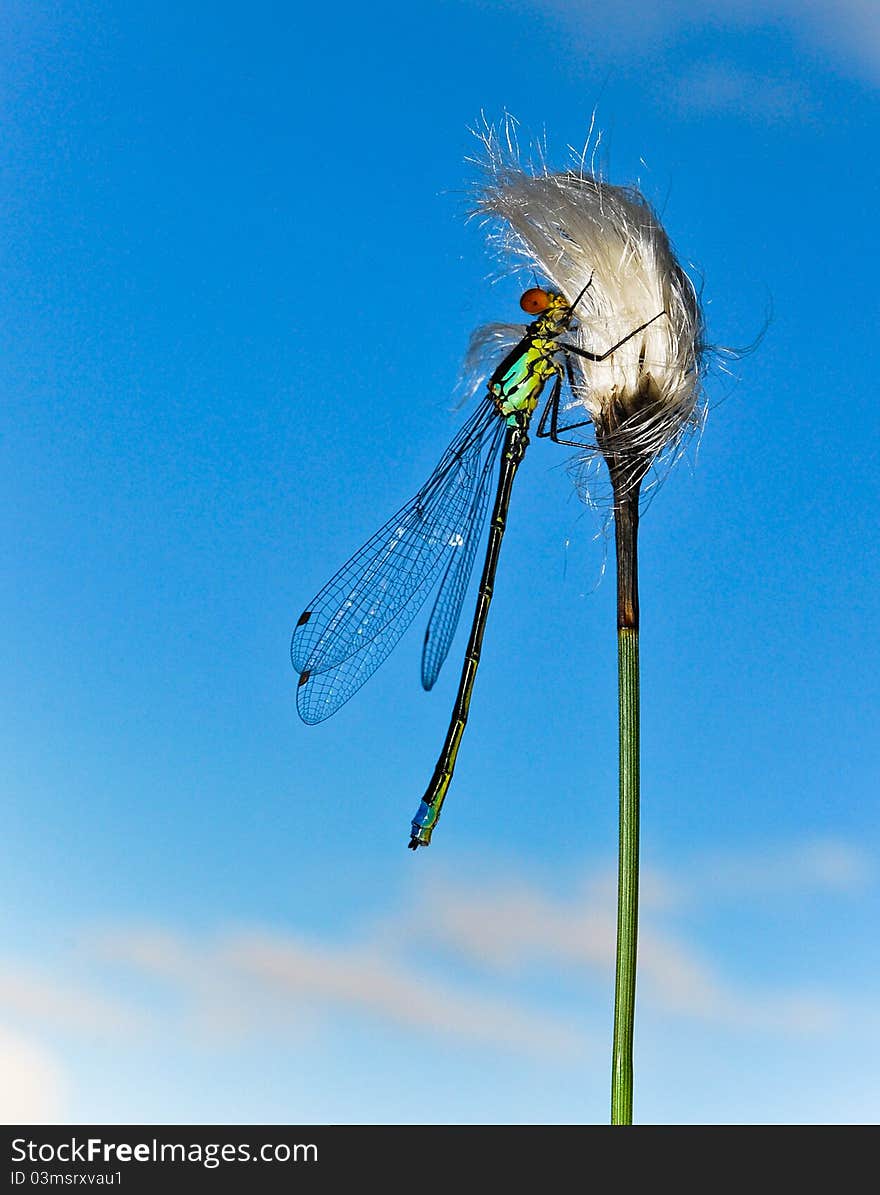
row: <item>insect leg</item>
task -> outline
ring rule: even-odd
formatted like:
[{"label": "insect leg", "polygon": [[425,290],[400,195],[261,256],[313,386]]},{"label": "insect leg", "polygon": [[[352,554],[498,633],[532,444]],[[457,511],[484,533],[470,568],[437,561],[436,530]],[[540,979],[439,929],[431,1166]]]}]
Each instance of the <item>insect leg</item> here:
[{"label": "insect leg", "polygon": [[632,331],[610,348],[600,355],[568,343],[561,343],[560,348],[572,352],[581,357],[596,363],[606,360],[609,356],[635,336],[648,327],[658,319],[667,314],[665,311],[661,311],[658,315]]},{"label": "insect leg", "polygon": [[[590,423],[589,418],[560,427],[559,422],[559,411],[562,382],[562,370],[557,368],[557,377],[549,398],[543,410],[536,434],[540,437],[549,437],[553,442],[563,446],[582,447],[589,446],[582,443],[561,439],[559,433],[577,429]],[[570,385],[574,388],[574,382],[568,360],[565,361]],[[547,428],[548,417],[550,425],[549,432]]]},{"label": "insect leg", "polygon": [[[544,407],[536,432],[537,437],[544,438],[548,437],[553,438],[553,432],[562,384],[562,377],[561,372],[557,371],[557,375],[547,402]],[[552,412],[553,419],[550,433],[546,429],[547,421]]]}]

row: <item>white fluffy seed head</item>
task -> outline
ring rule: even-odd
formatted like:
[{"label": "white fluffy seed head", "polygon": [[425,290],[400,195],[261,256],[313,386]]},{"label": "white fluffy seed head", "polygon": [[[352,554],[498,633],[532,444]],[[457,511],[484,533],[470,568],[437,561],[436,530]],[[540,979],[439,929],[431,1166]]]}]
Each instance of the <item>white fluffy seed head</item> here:
[{"label": "white fluffy seed head", "polygon": [[478,133],[485,151],[480,163],[486,176],[477,193],[476,213],[493,218],[492,242],[506,259],[535,269],[572,303],[592,276],[592,282],[577,307],[570,341],[600,356],[642,325],[649,325],[598,363],[571,354],[577,400],[593,421],[598,446],[606,457],[629,457],[639,475],[668,448],[678,446],[687,430],[701,423],[703,324],[699,300],[694,286],[678,262],[659,220],[638,189],[607,184],[585,169],[581,158],[577,167],[557,174],[548,171],[540,158],[538,168],[523,169],[509,120],[499,133],[490,126]]}]

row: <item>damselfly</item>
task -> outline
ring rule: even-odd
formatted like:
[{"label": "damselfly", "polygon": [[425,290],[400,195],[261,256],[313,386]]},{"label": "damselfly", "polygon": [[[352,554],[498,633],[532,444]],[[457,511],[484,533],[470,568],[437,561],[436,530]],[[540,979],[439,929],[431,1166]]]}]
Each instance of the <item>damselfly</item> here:
[{"label": "damselfly", "polygon": [[429,845],[452,777],[469,710],[514,479],[529,442],[528,428],[548,381],[553,383],[537,427],[537,435],[561,444],[582,446],[561,434],[586,425],[587,419],[559,426],[563,378],[574,384],[570,353],[600,363],[664,313],[660,313],[601,354],[564,341],[577,307],[592,282],[592,276],[572,304],[562,295],[536,286],[525,291],[519,302],[524,311],[537,317],[489,378],[485,395],[418,493],[363,545],[316,596],[298,620],[291,642],[291,660],[299,674],[297,708],[305,723],[317,723],[332,715],[361,687],[385,659],[436,586],[437,592],[423,642],[421,675],[423,688],[431,690],[451,647],[479,543],[497,465],[497,484],[477,602],[453,712],[434,774],[412,824],[410,848]]}]

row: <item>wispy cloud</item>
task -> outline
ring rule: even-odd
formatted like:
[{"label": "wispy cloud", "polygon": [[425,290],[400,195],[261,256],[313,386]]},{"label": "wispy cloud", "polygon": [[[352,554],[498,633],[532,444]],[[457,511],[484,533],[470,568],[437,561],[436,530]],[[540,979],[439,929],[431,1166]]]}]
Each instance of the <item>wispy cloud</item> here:
[{"label": "wispy cloud", "polygon": [[[681,916],[735,899],[740,906],[758,907],[769,898],[799,901],[808,894],[849,898],[867,891],[875,880],[874,860],[861,846],[833,838],[812,837],[805,840],[694,858],[675,872],[645,869],[642,886],[642,919],[639,942],[640,988],[644,1005],[659,1012],[732,1027],[808,1033],[828,1031],[844,1016],[842,1001],[810,988],[780,989],[770,978],[766,985],[745,984],[726,974],[675,925]],[[607,983],[613,969],[616,931],[615,876],[612,871],[596,871],[566,895],[553,895],[519,879],[496,878],[480,885],[464,884],[455,877],[439,883],[414,904],[419,908],[418,933],[488,970],[579,969]],[[395,918],[396,932],[403,937],[414,929]]]},{"label": "wispy cloud", "polygon": [[748,852],[717,853],[696,863],[691,879],[691,888],[749,899],[781,893],[797,896],[812,892],[847,895],[866,891],[876,879],[876,869],[872,856],[860,846],[833,838],[809,838],[797,843],[754,849]]},{"label": "wispy cloud", "polygon": [[525,1007],[441,984],[363,948],[340,950],[321,949],[296,939],[247,934],[229,943],[224,954],[230,963],[260,982],[271,986],[288,997],[331,1002],[350,1011],[364,1011],[423,1033],[439,1033],[530,1054],[564,1056],[584,1048],[583,1031],[550,1015],[527,1011]]},{"label": "wispy cloud", "polygon": [[[438,885],[419,906],[433,911],[427,916],[419,914],[419,933],[487,970],[559,972],[574,969],[596,976],[606,987],[613,971],[616,927],[616,911],[610,877],[600,876],[566,897],[552,897],[520,882],[497,882],[476,888],[456,884]],[[842,1014],[838,1000],[809,990],[749,986],[732,980],[674,929],[660,924],[647,901],[639,938],[640,989],[643,1009],[740,1029],[812,1033],[830,1029]],[[665,903],[673,886],[654,882]],[[684,891],[679,887],[676,901],[684,901]]]},{"label": "wispy cloud", "polygon": [[221,936],[211,942],[194,942],[164,931],[131,929],[101,936],[98,949],[103,960],[126,966],[163,981],[188,1001],[191,1020],[227,1039],[231,1031],[246,1035],[285,1025],[295,1031],[341,1013],[372,1019],[418,1031],[421,1035],[441,1035],[513,1052],[542,1056],[566,1056],[585,1047],[583,1029],[549,1013],[509,1001],[501,1003],[486,994],[430,978],[405,962],[362,944],[327,945],[296,936],[254,929]]},{"label": "wispy cloud", "polygon": [[0,1123],[6,1125],[40,1123],[56,1123],[62,1120],[67,1100],[67,1084],[61,1065],[53,1053],[42,1044],[32,1041],[19,1033],[0,1028]]},{"label": "wispy cloud", "polygon": [[[613,59],[649,59],[661,74],[665,61],[696,31],[710,32],[715,43],[723,41],[735,52],[738,37],[749,30],[784,31],[812,64],[827,65],[873,83],[880,79],[880,7],[872,0],[740,0],[717,0],[709,6],[693,0],[641,0],[616,8],[590,0],[544,0],[550,9],[555,9],[572,33],[590,39],[591,49]],[[753,74],[752,79],[759,90],[763,84],[760,74]],[[710,91],[705,98],[717,101]]]},{"label": "wispy cloud", "polygon": [[88,988],[68,979],[58,979],[8,959],[0,967],[0,1015],[17,1023],[34,1025],[44,1030],[85,1034],[129,1034],[138,1026],[140,1018],[130,1006],[92,986]]},{"label": "wispy cloud", "polygon": [[[0,1015],[19,1032],[82,1038],[113,1033],[120,1042],[183,1039],[225,1051],[243,1037],[293,1041],[360,1020],[435,1039],[546,1059],[581,1055],[590,1047],[589,994],[605,1002],[614,965],[615,877],[607,870],[592,871],[564,892],[512,875],[490,875],[484,864],[481,883],[455,874],[420,886],[403,905],[414,912],[355,928],[350,941],[332,943],[291,930],[221,927],[213,934],[192,935],[177,927],[118,926],[84,935],[77,956],[77,974],[89,977],[86,985],[11,964],[0,969]],[[788,903],[799,911],[805,893],[844,903],[861,897],[875,881],[873,861],[858,845],[817,837],[800,843],[690,860],[675,871],[645,871],[640,949],[641,1010],[654,1018],[715,1025],[727,1030],[799,1034],[832,1033],[854,1010],[845,993],[782,982],[745,980],[717,963],[705,943],[698,947],[689,926],[715,902],[750,901],[753,916],[761,917],[761,900],[772,901],[776,916]],[[576,1020],[568,1010],[576,987],[587,997]],[[511,993],[535,990],[534,979],[545,995],[531,1000]],[[510,983],[513,971],[530,982]]]},{"label": "wispy cloud", "polygon": [[[876,80],[880,74],[880,7],[872,0],[763,0],[717,0],[711,9],[701,8],[693,3],[681,3],[682,20],[693,20],[696,13],[705,13],[708,21],[714,24],[726,18],[749,26],[764,27],[776,24],[785,24],[805,43],[824,58],[830,57],[864,77]],[[660,0],[655,7],[663,6]]]},{"label": "wispy cloud", "polygon": [[[796,841],[755,844],[745,848],[705,852],[691,857],[674,871],[643,867],[640,888],[640,902],[644,913],[663,914],[689,907],[701,908],[735,899],[740,906],[761,904],[770,896],[797,900],[810,895],[845,898],[865,893],[875,886],[878,874],[874,856],[860,845],[831,836],[811,836]],[[585,899],[610,901],[615,895],[616,873],[609,871],[594,873],[584,887]]]},{"label": "wispy cloud", "polygon": [[810,115],[816,108],[808,88],[802,80],[780,75],[773,76],[756,73],[729,63],[704,61],[693,65],[677,77],[671,89],[676,104],[681,111],[712,111],[738,114],[767,123]]}]

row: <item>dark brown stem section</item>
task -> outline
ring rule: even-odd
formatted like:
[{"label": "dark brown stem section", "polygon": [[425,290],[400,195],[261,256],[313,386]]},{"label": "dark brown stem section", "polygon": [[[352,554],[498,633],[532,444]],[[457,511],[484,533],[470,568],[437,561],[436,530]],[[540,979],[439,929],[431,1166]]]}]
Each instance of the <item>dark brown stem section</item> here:
[{"label": "dark brown stem section", "polygon": [[615,542],[617,549],[617,630],[638,631],[638,491],[641,487],[636,485],[620,498],[615,498]]},{"label": "dark brown stem section", "polygon": [[638,531],[640,482],[628,486],[622,494],[618,494],[615,486],[615,531],[617,566],[617,593],[618,629],[639,630],[638,559]]}]

